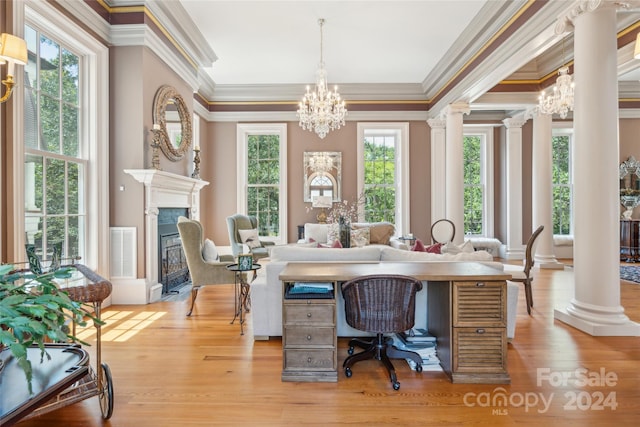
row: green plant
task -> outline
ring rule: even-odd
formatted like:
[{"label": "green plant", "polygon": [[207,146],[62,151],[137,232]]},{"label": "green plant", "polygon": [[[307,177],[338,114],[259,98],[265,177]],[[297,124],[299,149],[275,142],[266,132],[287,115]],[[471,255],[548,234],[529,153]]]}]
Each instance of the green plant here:
[{"label": "green plant", "polygon": [[45,346],[45,342],[64,342],[73,341],[88,345],[70,334],[69,323],[73,322],[81,326],[86,326],[86,319],[89,318],[96,322],[102,323],[87,311],[81,303],[71,300],[67,294],[56,286],[54,278],[69,277],[73,268],[67,267],[48,273],[36,276],[32,274],[12,273],[15,268],[11,265],[0,265],[0,347],[5,346],[9,349],[20,367],[25,373],[30,393],[32,393],[33,370],[30,362],[27,358],[27,347],[36,346],[41,349],[41,362],[45,357],[50,358]]}]

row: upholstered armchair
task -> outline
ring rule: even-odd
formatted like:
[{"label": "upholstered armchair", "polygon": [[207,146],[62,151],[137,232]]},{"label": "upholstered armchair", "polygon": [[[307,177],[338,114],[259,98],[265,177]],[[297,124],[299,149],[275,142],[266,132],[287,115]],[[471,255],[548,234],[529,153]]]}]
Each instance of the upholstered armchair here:
[{"label": "upholstered armchair", "polygon": [[[244,253],[243,240],[240,234],[240,230],[257,230],[257,220],[255,216],[249,216],[240,214],[237,214],[227,217],[227,221],[230,245],[234,256]],[[249,250],[255,259],[263,258],[268,256],[268,251],[267,246],[274,245],[274,242],[259,240],[260,245],[253,248],[249,246]]]},{"label": "upholstered armchair", "polygon": [[224,255],[220,256],[218,261],[205,261],[203,254],[203,233],[201,223],[182,216],[178,218],[177,225],[190,274],[192,283],[192,291],[191,306],[186,316],[190,316],[193,310],[195,301],[199,290],[203,285],[228,284],[235,284],[235,273],[231,271],[227,270],[226,266],[234,263],[234,258],[230,255]]}]

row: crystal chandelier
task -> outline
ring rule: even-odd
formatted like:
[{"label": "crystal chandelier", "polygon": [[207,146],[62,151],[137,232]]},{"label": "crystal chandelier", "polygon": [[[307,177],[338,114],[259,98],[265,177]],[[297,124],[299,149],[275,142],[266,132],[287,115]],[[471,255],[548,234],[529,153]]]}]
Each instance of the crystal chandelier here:
[{"label": "crystal chandelier", "polygon": [[315,155],[309,159],[309,168],[320,175],[324,175],[330,171],[333,167],[333,160],[330,156],[323,152]]},{"label": "crystal chandelier", "polygon": [[[569,66],[563,65],[558,71],[558,77],[551,93],[546,95],[544,89],[539,98],[539,108],[541,113],[548,114],[558,114],[564,120],[567,116],[568,112],[573,110],[574,102],[574,83],[572,78],[569,74]],[[564,59],[564,38],[562,47]]]},{"label": "crystal chandelier", "polygon": [[299,119],[299,125],[306,130],[314,131],[321,139],[325,137],[330,130],[338,129],[345,124],[345,117],[347,113],[344,100],[341,99],[336,86],[333,91],[329,91],[327,87],[327,74],[324,68],[323,56],[322,52],[323,48],[322,27],[324,23],[324,19],[319,19],[320,31],[320,60],[319,67],[316,73],[316,87],[314,92],[310,92],[309,85],[297,111],[297,116]]}]

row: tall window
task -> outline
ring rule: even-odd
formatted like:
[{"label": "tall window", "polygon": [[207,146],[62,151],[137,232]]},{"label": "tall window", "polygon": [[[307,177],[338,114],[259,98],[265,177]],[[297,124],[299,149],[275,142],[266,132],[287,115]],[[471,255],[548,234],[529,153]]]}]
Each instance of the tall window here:
[{"label": "tall window", "polygon": [[258,232],[261,237],[277,242],[286,242],[286,125],[238,125],[238,140],[239,144],[238,167],[240,172],[239,187],[238,212],[257,217],[258,222]]},{"label": "tall window", "polygon": [[399,233],[409,232],[409,174],[408,151],[408,123],[358,123],[358,135],[360,143],[358,147],[359,170],[358,183],[358,190],[363,199],[363,206],[361,206],[360,219],[368,222],[387,221],[393,223]]},{"label": "tall window", "polygon": [[473,128],[465,127],[463,140],[464,182],[464,235],[493,237],[493,211],[492,206],[493,196],[492,192],[493,186],[492,174],[493,150],[492,128],[488,127]]},{"label": "tall window", "polygon": [[25,227],[26,243],[35,245],[37,251],[47,257],[54,243],[63,242],[63,256],[77,256],[85,257],[84,248],[86,215],[85,192],[86,149],[80,137],[80,57],[63,45],[47,35],[27,25],[24,31],[29,53],[29,63],[25,66],[24,131],[25,155]]},{"label": "tall window", "polygon": [[553,230],[553,234],[567,235],[572,234],[572,169],[571,165],[572,161],[572,142],[573,136],[572,132],[565,130],[554,130],[552,140],[552,163],[553,209],[552,214]]}]

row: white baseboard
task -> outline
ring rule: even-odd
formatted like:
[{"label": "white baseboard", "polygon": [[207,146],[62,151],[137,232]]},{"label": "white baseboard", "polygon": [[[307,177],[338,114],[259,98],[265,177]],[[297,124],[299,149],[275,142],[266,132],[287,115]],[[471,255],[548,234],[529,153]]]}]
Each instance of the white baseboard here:
[{"label": "white baseboard", "polygon": [[112,277],[111,282],[113,286],[112,295],[112,304],[120,304],[124,305],[133,304],[147,304],[149,294],[146,281],[145,279],[134,279],[126,278],[120,279]]}]

